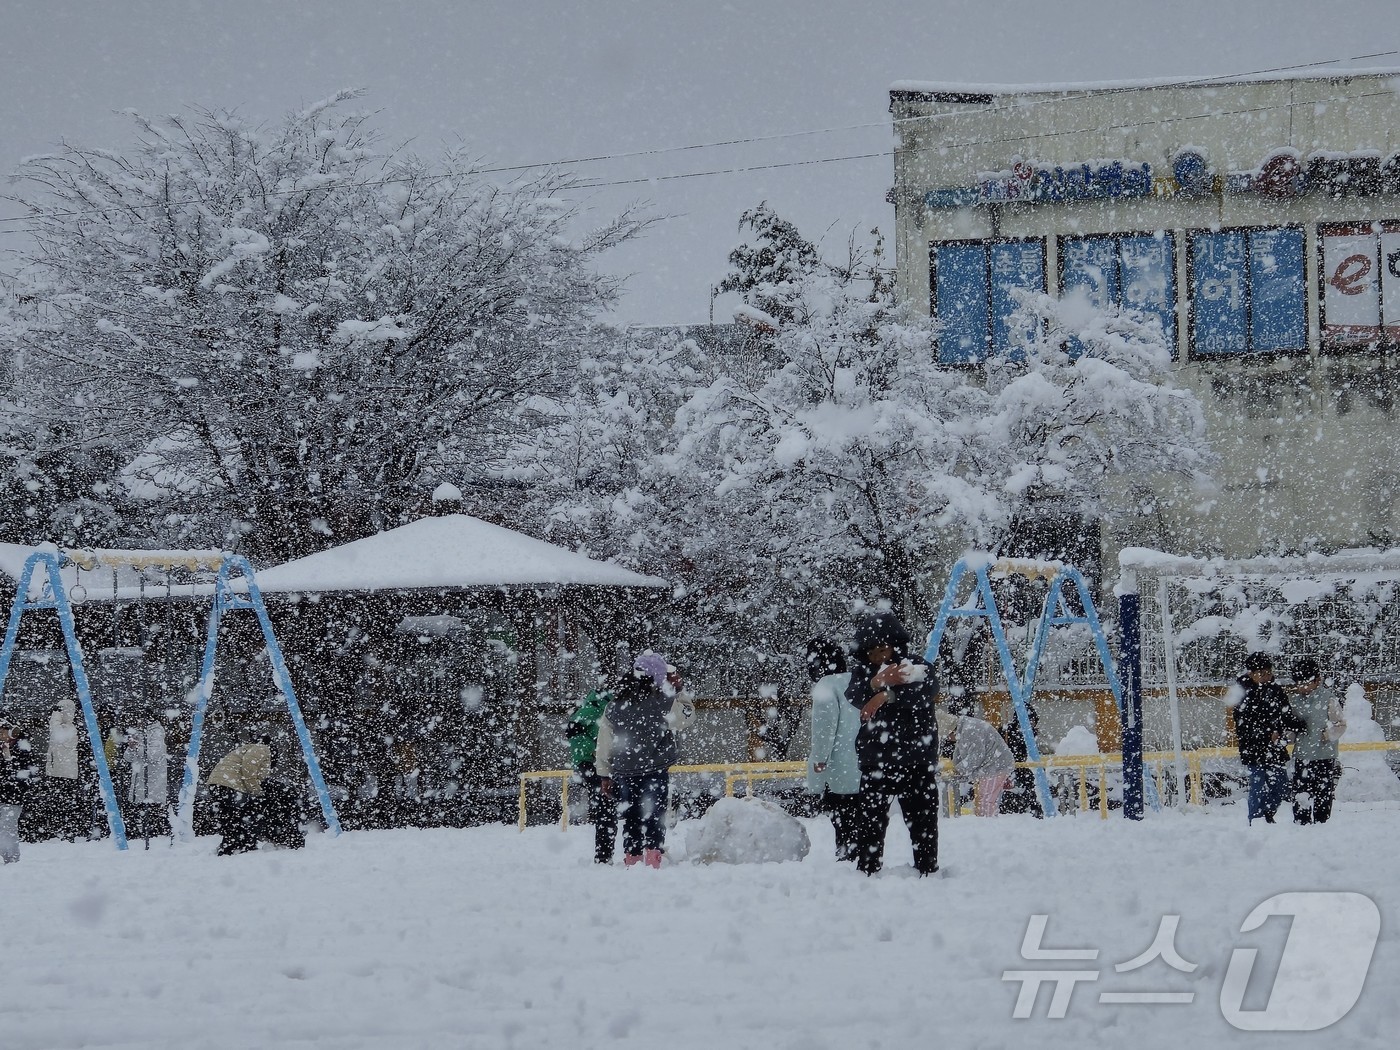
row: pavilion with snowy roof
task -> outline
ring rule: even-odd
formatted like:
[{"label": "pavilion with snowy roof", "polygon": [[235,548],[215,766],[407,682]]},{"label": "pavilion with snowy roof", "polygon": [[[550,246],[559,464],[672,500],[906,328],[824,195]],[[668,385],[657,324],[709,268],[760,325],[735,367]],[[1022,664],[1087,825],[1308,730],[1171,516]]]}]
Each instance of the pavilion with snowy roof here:
[{"label": "pavilion with snowy roof", "polygon": [[[650,644],[648,619],[669,592],[668,583],[461,513],[443,513],[256,572],[333,790],[338,790],[351,827],[417,822],[457,824],[496,816],[479,804],[499,784],[512,801],[518,769],[560,763],[565,751],[563,724],[583,693],[614,673],[629,650]],[[127,708],[158,695],[176,710],[197,669],[212,585],[197,575],[103,566],[65,565],[62,580],[74,602],[79,637],[90,661],[100,717],[119,719]],[[253,625],[233,618],[221,629],[237,639],[219,654],[219,695],[232,698],[224,735],[239,728],[276,729],[276,697]],[[27,617],[20,639],[21,654],[5,702],[40,729],[60,685],[48,669],[64,666],[45,657],[59,647],[41,617]],[[8,604],[31,546],[0,543],[0,598]],[[211,752],[225,744],[217,724],[208,739]],[[456,500],[443,499],[438,509],[454,508]]]},{"label": "pavilion with snowy roof", "polygon": [[437,591],[466,588],[548,588],[593,587],[651,590],[668,587],[667,581],[594,559],[464,514],[430,517],[258,572],[258,582],[264,592],[328,592]]}]

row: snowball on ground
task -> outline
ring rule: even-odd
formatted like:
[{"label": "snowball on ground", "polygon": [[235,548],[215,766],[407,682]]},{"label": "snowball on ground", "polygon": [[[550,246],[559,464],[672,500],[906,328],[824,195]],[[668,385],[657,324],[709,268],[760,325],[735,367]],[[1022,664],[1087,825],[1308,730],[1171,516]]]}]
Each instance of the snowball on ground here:
[{"label": "snowball on ground", "polygon": [[810,839],[802,823],[772,802],[756,798],[725,797],[718,800],[695,826],[687,830],[685,841],[687,858],[698,863],[746,864],[802,860],[810,852]]},{"label": "snowball on ground", "polygon": [[[1335,793],[1338,801],[1363,802],[1400,801],[1400,781],[1388,764],[1386,753],[1382,751],[1342,751],[1338,757],[1343,771]],[[1341,740],[1342,744],[1384,742],[1384,729],[1374,721],[1372,706],[1361,685],[1354,683],[1345,691],[1344,716],[1347,726]]]}]

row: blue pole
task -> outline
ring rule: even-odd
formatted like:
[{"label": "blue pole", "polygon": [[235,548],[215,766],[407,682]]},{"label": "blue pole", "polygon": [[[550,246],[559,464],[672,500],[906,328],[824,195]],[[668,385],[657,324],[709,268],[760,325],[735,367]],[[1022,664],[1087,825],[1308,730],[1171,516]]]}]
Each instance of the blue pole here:
[{"label": "blue pole", "polygon": [[[987,565],[977,569],[977,579],[985,610],[998,652],[1004,675],[1026,746],[1028,761],[1038,763],[1042,759],[1026,705],[1031,692],[1015,666],[987,572]],[[1037,765],[1033,772],[1045,818],[1054,817],[1057,809],[1046,771],[1043,766]],[[1027,671],[1027,678],[1033,683],[1034,667]]]},{"label": "blue pole", "polygon": [[116,797],[92,701],[89,681],[86,675],[83,656],[76,635],[72,610],[62,584],[57,556],[47,555],[50,585],[69,656],[76,689],[94,756],[102,796],[106,810],[110,834],[117,849],[128,849],[124,822]]},{"label": "blue pole", "polygon": [[290,715],[301,746],[312,784],[315,789],[329,833],[334,836],[341,834],[341,827],[326,786],[315,750],[295,693],[282,651],[273,631],[252,567],[244,557],[234,555],[226,564],[236,565],[244,574],[248,589],[250,601],[260,623],[277,682],[287,704]]},{"label": "blue pole", "polygon": [[1141,820],[1143,815],[1143,786],[1140,618],[1140,601],[1135,574],[1125,573],[1120,590],[1120,614],[1122,654],[1119,670],[1123,675],[1126,694],[1121,708],[1123,784],[1123,812],[1126,819]]},{"label": "blue pole", "polygon": [[26,607],[29,588],[38,559],[32,554],[25,562],[12,606],[3,645],[0,649],[0,702],[3,702],[3,690],[9,671],[22,615]]},{"label": "blue pole", "polygon": [[218,633],[224,603],[223,586],[226,582],[222,568],[216,584],[209,620],[195,708],[193,712],[191,734],[184,766],[182,782],[177,808],[178,834],[183,841],[193,840],[193,809],[197,793],[198,765],[206,713],[213,687]]}]

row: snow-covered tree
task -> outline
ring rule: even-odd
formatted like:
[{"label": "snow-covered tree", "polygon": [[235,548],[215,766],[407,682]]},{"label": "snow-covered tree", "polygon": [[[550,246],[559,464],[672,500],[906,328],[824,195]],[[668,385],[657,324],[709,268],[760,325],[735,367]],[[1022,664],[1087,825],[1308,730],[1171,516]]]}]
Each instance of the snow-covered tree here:
[{"label": "snow-covered tree", "polygon": [[21,199],[37,241],[18,287],[20,305],[0,335],[27,363],[20,382],[41,415],[81,427],[85,438],[125,447],[130,481],[159,494],[163,511],[208,542],[236,542],[256,558],[285,559],[392,526],[409,518],[442,474],[466,481],[507,442],[523,400],[558,387],[580,330],[617,295],[617,283],[592,267],[597,254],[638,233],[647,222],[630,211],[581,236],[567,178],[554,173],[500,188],[453,154],[436,165],[376,145],[367,114],[348,109],[354,93],[341,93],[268,128],[223,111],[151,120],[135,115],[138,143],[123,153],[69,146],[23,164]]},{"label": "snow-covered tree", "polygon": [[1214,461],[1205,439],[1204,410],[1193,392],[1171,383],[1171,352],[1156,319],[1113,306],[1097,307],[1080,295],[1059,299],[1045,294],[1018,292],[1019,302],[1009,324],[1018,337],[1014,353],[986,363],[986,388],[992,400],[977,427],[977,471],[993,482],[995,498],[1004,501],[1003,521],[1025,521],[1048,509],[1067,509],[1090,520],[1109,517],[1121,510],[1111,498],[1128,479],[1143,483],[1166,473],[1201,479]]},{"label": "snow-covered tree", "polygon": [[932,356],[932,329],[927,319],[899,309],[884,281],[857,255],[841,266],[811,266],[774,284],[756,282],[750,292],[779,323],[769,338],[767,368],[725,372],[696,393],[678,416],[675,447],[657,461],[656,487],[672,510],[684,506],[694,527],[683,535],[681,563],[692,567],[685,583],[720,650],[751,659],[790,654],[801,635],[831,631],[846,621],[853,603],[885,598],[914,613],[927,610],[924,567],[950,540],[979,527],[989,507],[978,485],[965,477],[974,431],[969,425],[986,395],[958,374],[937,369]]},{"label": "snow-covered tree", "polygon": [[642,571],[663,571],[667,560],[639,524],[658,511],[651,478],[654,461],[673,443],[672,430],[678,408],[709,380],[711,360],[697,341],[676,330],[599,330],[584,344],[571,383],[557,395],[533,397],[521,407],[521,429],[501,475],[516,497],[506,500],[513,519],[548,540],[603,558],[621,558]]},{"label": "snow-covered tree", "polygon": [[778,215],[765,201],[742,214],[739,225],[740,231],[747,227],[752,231],[757,244],[743,243],[730,252],[728,259],[731,269],[718,286],[719,292],[738,292],[747,304],[779,322],[808,321],[800,312],[804,304],[801,287],[806,278],[827,269],[816,246],[802,236],[794,224]]}]

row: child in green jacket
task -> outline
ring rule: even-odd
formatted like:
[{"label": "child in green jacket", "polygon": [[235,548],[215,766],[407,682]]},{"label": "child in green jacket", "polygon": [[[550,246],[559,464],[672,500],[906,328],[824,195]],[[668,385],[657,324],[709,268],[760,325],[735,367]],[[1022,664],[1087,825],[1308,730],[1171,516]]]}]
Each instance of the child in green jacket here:
[{"label": "child in green jacket", "polygon": [[589,797],[589,818],[595,829],[595,863],[610,864],[614,853],[617,827],[617,813],[614,801],[605,790],[595,762],[600,720],[613,695],[605,690],[595,690],[588,693],[581,705],[572,715],[566,728],[572,763],[583,781]]}]

